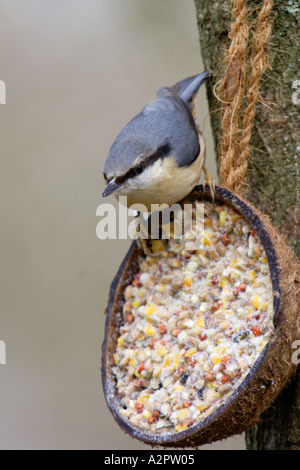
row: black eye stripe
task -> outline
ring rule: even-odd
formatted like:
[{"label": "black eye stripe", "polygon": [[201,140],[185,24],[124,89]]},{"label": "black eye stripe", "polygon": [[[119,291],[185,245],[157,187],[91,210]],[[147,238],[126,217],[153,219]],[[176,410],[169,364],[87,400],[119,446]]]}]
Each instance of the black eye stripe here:
[{"label": "black eye stripe", "polygon": [[167,143],[158,148],[158,149],[155,153],[147,157],[141,162],[138,163],[135,167],[131,169],[125,174],[116,178],[116,180],[115,180],[117,184],[121,184],[128,180],[129,179],[134,177],[137,175],[142,173],[145,169],[154,164],[157,160],[162,159],[168,155],[170,153],[171,149],[170,145]]}]

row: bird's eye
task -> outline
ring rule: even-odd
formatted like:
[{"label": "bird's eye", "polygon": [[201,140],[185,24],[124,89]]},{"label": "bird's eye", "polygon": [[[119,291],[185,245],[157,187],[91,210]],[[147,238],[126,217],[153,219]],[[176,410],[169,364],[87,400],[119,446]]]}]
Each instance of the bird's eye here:
[{"label": "bird's eye", "polygon": [[143,163],[139,163],[136,167],[136,174],[141,174],[143,172],[144,168],[144,167]]},{"label": "bird's eye", "polygon": [[103,175],[104,178],[106,182],[107,180],[107,176],[104,172]]}]

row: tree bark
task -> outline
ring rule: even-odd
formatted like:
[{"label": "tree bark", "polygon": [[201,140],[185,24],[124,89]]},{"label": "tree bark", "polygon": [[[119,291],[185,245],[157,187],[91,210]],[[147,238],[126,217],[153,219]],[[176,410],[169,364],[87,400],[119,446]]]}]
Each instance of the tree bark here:
[{"label": "tree bark", "polygon": [[[271,14],[272,24],[272,34],[269,51],[271,67],[264,76],[261,90],[264,103],[258,102],[251,140],[251,156],[248,162],[246,197],[271,218],[274,225],[278,227],[297,256],[300,257],[300,95],[297,91],[300,77],[300,9],[299,0],[275,0]],[[246,433],[246,444],[248,449],[300,449],[300,368],[297,376],[283,391],[274,405],[264,413],[260,423]],[[220,76],[221,70],[220,66],[224,56],[224,51],[229,45],[228,33],[230,29],[231,21],[232,0],[195,0],[201,50],[205,67],[214,71],[216,81]],[[217,148],[218,137],[221,133],[220,103],[213,94],[213,87],[208,87],[208,96],[212,128]],[[248,25],[254,24],[257,12],[264,3],[260,0],[248,0],[247,5],[249,12]]]}]

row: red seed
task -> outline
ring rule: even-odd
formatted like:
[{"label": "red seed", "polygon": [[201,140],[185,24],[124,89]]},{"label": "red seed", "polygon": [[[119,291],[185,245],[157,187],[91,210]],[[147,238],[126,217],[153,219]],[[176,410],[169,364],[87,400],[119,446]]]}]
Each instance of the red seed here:
[{"label": "red seed", "polygon": [[254,325],[250,328],[251,330],[254,335],[254,336],[258,336],[261,335],[261,329],[259,325]]},{"label": "red seed", "polygon": [[126,320],[128,323],[132,323],[134,321],[134,317],[131,313],[126,316]]},{"label": "red seed", "polygon": [[228,245],[229,239],[229,235],[227,233],[223,233],[221,237],[222,241],[222,243],[226,246]]},{"label": "red seed", "polygon": [[229,363],[230,361],[230,356],[224,355],[223,357],[222,355],[221,362],[224,363]]},{"label": "red seed", "polygon": [[205,378],[208,382],[212,382],[214,379],[214,377],[212,373],[210,372],[206,372],[205,377]]},{"label": "red seed", "polygon": [[139,279],[140,279],[140,275],[139,273],[133,281],[132,284],[135,287],[140,287],[142,285]]},{"label": "red seed", "polygon": [[244,292],[246,291],[246,287],[247,287],[245,283],[240,283],[239,286],[239,291]]},{"label": "red seed", "polygon": [[216,300],[213,302],[212,309],[214,311],[215,311],[219,309],[221,304],[220,303],[220,302]]},{"label": "red seed", "polygon": [[139,414],[142,412],[144,405],[142,403],[138,402],[135,403],[135,408]]},{"label": "red seed", "polygon": [[181,330],[179,328],[175,328],[172,332],[172,336],[177,337],[179,334]]},{"label": "red seed", "polygon": [[239,292],[239,287],[238,286],[234,286],[233,291],[234,296],[237,296]]},{"label": "red seed", "polygon": [[163,335],[167,333],[167,329],[166,325],[162,324],[161,326],[160,324],[159,331],[162,336]]},{"label": "red seed", "polygon": [[201,333],[199,336],[199,338],[202,342],[203,341],[207,339],[207,335],[205,333]]},{"label": "red seed", "polygon": [[144,368],[144,363],[141,363],[138,368],[138,373],[140,373],[144,370],[145,366]]},{"label": "red seed", "polygon": [[146,388],[147,385],[145,380],[141,379],[137,379],[139,380],[135,380],[134,384],[136,388]]},{"label": "red seed", "polygon": [[191,420],[187,423],[187,427],[190,427],[194,425],[195,421],[193,420]]},{"label": "red seed", "polygon": [[186,401],[184,403],[183,401],[183,406],[184,408],[188,408],[193,405],[192,404],[191,402]]},{"label": "red seed", "polygon": [[221,383],[224,384],[227,382],[228,382],[229,379],[228,378],[226,375],[223,375],[221,379]]},{"label": "red seed", "polygon": [[211,281],[212,285],[215,285],[219,283],[219,278],[217,276],[213,276],[215,277],[212,277]]},{"label": "red seed", "polygon": [[189,365],[193,367],[194,366],[195,366],[197,362],[195,358],[194,357],[190,357],[189,360]]},{"label": "red seed", "polygon": [[156,421],[157,420],[158,420],[160,415],[160,411],[158,410],[154,410],[152,414],[152,415]]}]

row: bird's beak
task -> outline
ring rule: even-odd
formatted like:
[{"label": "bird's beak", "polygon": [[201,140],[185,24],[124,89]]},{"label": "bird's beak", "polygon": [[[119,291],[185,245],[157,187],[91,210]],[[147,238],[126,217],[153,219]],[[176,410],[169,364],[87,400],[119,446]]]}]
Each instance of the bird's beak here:
[{"label": "bird's beak", "polygon": [[115,178],[113,178],[108,184],[104,190],[101,196],[102,197],[106,197],[110,195],[120,188],[123,185],[118,184],[115,182]]}]

